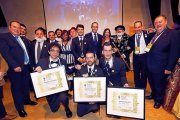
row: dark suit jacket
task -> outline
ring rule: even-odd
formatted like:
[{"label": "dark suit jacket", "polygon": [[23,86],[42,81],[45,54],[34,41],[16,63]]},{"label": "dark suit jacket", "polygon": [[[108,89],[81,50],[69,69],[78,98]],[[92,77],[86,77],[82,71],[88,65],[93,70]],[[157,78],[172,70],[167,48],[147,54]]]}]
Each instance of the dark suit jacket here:
[{"label": "dark suit jacket", "polygon": [[[37,66],[40,66],[42,69],[43,70],[51,69],[49,68],[49,64],[50,60],[49,62],[49,57],[45,57],[47,58],[43,58],[38,61]],[[59,57],[61,65],[64,65],[66,72],[66,74],[71,74],[75,71],[70,70],[67,66],[67,64],[65,60],[60,58]]]},{"label": "dark suit jacket", "polygon": [[[50,39],[48,37],[46,41],[49,43],[50,43]],[[55,42],[58,42],[56,39]]]},{"label": "dark suit jacket", "polygon": [[[40,59],[43,58],[45,58],[49,56],[48,49],[49,43],[46,41],[44,41],[43,45],[41,50]],[[36,66],[35,57],[35,46],[37,41],[35,40],[33,40],[32,42],[32,46],[33,60],[34,66]]]},{"label": "dark suit jacket", "polygon": [[99,60],[101,58],[102,50],[102,35],[101,35],[98,33],[97,32],[98,42],[96,46],[95,47],[93,40],[92,32],[88,33],[85,35],[88,40],[91,41],[92,48],[93,52],[94,50]]},{"label": "dark suit jacket", "polygon": [[[15,38],[12,34],[8,32],[8,33],[1,34],[0,37],[1,40],[0,51],[2,54],[2,55],[7,62],[9,66],[10,71],[11,70],[15,70],[13,69],[19,66],[22,68],[23,68],[24,64],[24,51],[23,49],[19,44]],[[31,57],[32,57],[30,53],[31,51],[31,47],[28,41],[27,40],[23,40],[24,43],[26,47],[26,49],[30,59],[29,58],[30,62],[29,60],[30,65],[32,65]]]},{"label": "dark suit jacket", "polygon": [[[103,71],[102,70],[99,66],[95,65],[94,68],[92,75],[94,77],[103,77],[104,75]],[[83,74],[88,74],[88,69],[87,65],[82,65],[81,69],[77,71],[76,76],[83,76]]]},{"label": "dark suit jacket", "polygon": [[71,48],[72,46],[72,52],[75,58],[76,63],[78,63],[78,60],[79,56],[80,58],[83,51],[84,57],[86,53],[86,52],[91,51],[92,51],[92,45],[90,41],[91,40],[86,39],[86,37],[84,37],[83,44],[84,42],[83,46],[83,50],[82,52],[81,49],[80,42],[78,37],[77,37],[73,39],[72,38],[72,43]]},{"label": "dark suit jacket", "polygon": [[154,44],[148,54],[147,61],[148,70],[151,72],[160,73],[164,73],[165,68],[167,70],[168,70],[172,71],[175,66],[175,65],[177,61],[180,56],[180,36],[179,32],[178,32],[174,30],[170,30],[168,27],[161,35]]},{"label": "dark suit jacket", "polygon": [[[154,34],[155,33],[149,34],[145,31],[143,31],[143,38],[144,36],[146,47],[151,40]],[[135,38],[135,33],[134,35],[130,37],[128,44],[131,48],[131,51],[135,52],[135,41],[136,43]]]},{"label": "dark suit jacket", "polygon": [[110,76],[107,75],[106,70],[106,62],[104,58],[101,58],[99,62],[99,65],[103,71],[106,76],[106,80],[112,82],[113,85],[116,86],[122,86],[127,83],[128,83],[126,77],[126,68],[125,64],[120,58],[114,57],[113,58],[113,67],[112,65]]}]

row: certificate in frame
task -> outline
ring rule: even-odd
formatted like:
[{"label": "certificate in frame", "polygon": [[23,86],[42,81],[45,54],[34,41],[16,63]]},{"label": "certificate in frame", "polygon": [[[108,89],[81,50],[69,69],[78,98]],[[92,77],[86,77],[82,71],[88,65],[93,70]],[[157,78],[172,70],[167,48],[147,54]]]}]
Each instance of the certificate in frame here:
[{"label": "certificate in frame", "polygon": [[67,78],[66,77],[64,65],[60,66],[61,67],[45,70],[44,69],[41,73],[35,72],[36,73],[31,73],[31,76],[33,84],[35,91],[37,99],[38,98],[53,94],[64,91],[68,90]]},{"label": "certificate in frame", "polygon": [[144,99],[145,94],[144,89],[126,88],[120,88],[112,87],[108,87],[107,90],[107,102],[106,111],[108,115],[112,115],[116,116],[127,117],[132,118],[145,119],[145,97]]},{"label": "certificate in frame", "polygon": [[106,101],[106,78],[104,77],[74,77],[74,102],[102,102]]}]

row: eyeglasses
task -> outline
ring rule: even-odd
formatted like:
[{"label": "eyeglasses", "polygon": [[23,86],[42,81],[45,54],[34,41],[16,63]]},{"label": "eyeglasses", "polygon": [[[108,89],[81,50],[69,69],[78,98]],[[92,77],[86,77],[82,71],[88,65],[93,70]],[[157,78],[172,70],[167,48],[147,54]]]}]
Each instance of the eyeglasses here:
[{"label": "eyeglasses", "polygon": [[59,53],[61,51],[58,50],[50,49],[50,53],[51,52]]}]

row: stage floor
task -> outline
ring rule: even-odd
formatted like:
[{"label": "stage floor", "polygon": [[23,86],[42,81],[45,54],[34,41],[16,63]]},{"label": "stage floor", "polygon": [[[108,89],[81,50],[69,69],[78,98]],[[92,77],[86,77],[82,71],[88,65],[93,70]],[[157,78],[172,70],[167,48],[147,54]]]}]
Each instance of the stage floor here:
[{"label": "stage floor", "polygon": [[[17,113],[14,106],[10,89],[10,84],[8,81],[6,85],[4,85],[4,97],[3,101],[7,112],[11,114],[15,114],[19,117],[16,118],[16,120],[63,120],[67,119],[65,113],[63,106],[60,106],[60,110],[55,113],[53,113],[51,112],[49,107],[45,98],[41,98],[37,100],[38,104],[37,106],[26,106],[25,109],[28,114],[28,117],[24,118],[20,118]],[[176,120],[177,118],[172,114],[165,111],[162,107],[159,109],[154,109],[153,106],[154,103],[153,100],[146,100],[145,115],[146,120]],[[74,120],[117,120],[117,118],[111,118],[106,116],[106,106],[104,105],[101,106],[101,108],[100,112],[94,113],[90,113],[80,118],[77,116],[76,111],[76,104],[75,102],[74,104],[72,99],[70,99],[70,109],[71,109],[73,113],[73,117],[69,119]],[[133,72],[128,72],[127,75],[128,80],[131,86],[133,86]],[[150,92],[149,84],[147,88],[146,94],[149,94]],[[122,118],[122,117],[119,119],[124,120],[131,120],[133,119],[127,118]],[[34,100],[34,95],[32,92],[31,95],[32,100]]]}]

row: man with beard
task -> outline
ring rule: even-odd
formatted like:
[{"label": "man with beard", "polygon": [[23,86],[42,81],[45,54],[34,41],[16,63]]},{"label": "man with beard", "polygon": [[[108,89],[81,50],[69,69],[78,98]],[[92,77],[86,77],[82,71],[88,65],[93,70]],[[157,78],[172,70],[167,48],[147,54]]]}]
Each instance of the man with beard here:
[{"label": "man with beard", "polygon": [[56,40],[59,42],[63,41],[62,40],[61,36],[62,32],[62,30],[58,28],[58,29],[55,30]]},{"label": "man with beard", "polygon": [[36,66],[37,62],[38,64],[39,59],[44,58],[49,56],[48,51],[48,46],[49,44],[46,40],[46,36],[45,38],[46,32],[46,30],[44,28],[40,27],[39,28],[35,30],[35,38],[32,42],[32,47],[34,62],[34,66]]},{"label": "man with beard", "polygon": [[[130,36],[126,33],[125,32],[125,27],[123,25],[119,25],[115,27],[116,35],[112,36],[113,42],[114,47],[115,45],[114,51],[116,52],[115,55],[116,57],[120,57],[124,59],[127,63],[129,66],[130,62],[129,58],[130,52],[131,54],[130,47],[128,45],[129,38]],[[120,55],[121,53],[121,57]]]},{"label": "man with beard", "polygon": [[[103,72],[99,66],[95,65],[95,54],[92,52],[87,52],[85,58],[87,64],[86,65],[82,65],[80,69],[79,71],[78,69],[76,76],[81,76],[83,77],[86,73],[89,76],[98,77],[102,77],[104,76]],[[81,117],[89,113],[89,112],[93,112],[93,113],[97,112],[100,108],[100,105],[97,103],[78,103],[77,106],[77,114],[80,118]]]},{"label": "man with beard", "polygon": [[49,31],[48,33],[48,37],[49,37],[46,41],[50,43],[55,42],[59,42],[56,40],[55,33],[54,31]]}]

